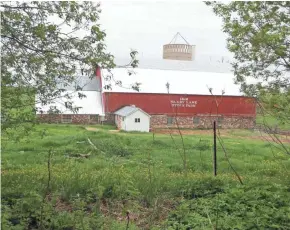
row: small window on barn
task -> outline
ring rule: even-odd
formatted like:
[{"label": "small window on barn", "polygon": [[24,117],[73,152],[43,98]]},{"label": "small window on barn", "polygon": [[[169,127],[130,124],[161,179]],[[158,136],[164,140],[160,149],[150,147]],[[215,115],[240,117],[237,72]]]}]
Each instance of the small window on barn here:
[{"label": "small window on barn", "polygon": [[223,121],[223,117],[218,117],[217,123],[218,121],[218,123],[222,123]]},{"label": "small window on barn", "polygon": [[135,123],[140,123],[140,118],[135,118]]},{"label": "small window on barn", "polygon": [[72,116],[70,115],[62,115],[62,123],[71,123],[72,121]]},{"label": "small window on barn", "polygon": [[122,117],[122,121],[126,120],[124,119],[126,118]]},{"label": "small window on barn", "polygon": [[218,117],[217,122],[218,127],[222,127],[223,119],[225,118],[221,117]]},{"label": "small window on barn", "polygon": [[199,124],[200,118],[198,117],[193,117],[193,124]]},{"label": "small window on barn", "polygon": [[90,121],[96,121],[97,119],[97,115],[90,115]]},{"label": "small window on barn", "polygon": [[167,124],[173,124],[173,117],[167,117]]}]

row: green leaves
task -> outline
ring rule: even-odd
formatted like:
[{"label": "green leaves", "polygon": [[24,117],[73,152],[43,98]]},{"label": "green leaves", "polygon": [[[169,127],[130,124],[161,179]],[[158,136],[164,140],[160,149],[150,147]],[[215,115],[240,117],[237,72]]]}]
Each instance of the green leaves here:
[{"label": "green leaves", "polygon": [[94,24],[91,28],[91,32],[92,36],[95,36],[97,42],[98,41],[103,41],[106,35],[103,31],[101,31],[99,27],[95,25]]},{"label": "green leaves", "polygon": [[[111,69],[115,67],[114,58],[111,54],[106,51],[106,46],[104,42],[106,34],[98,23],[100,10],[100,4],[88,1],[80,2],[76,2],[63,1],[61,2],[37,1],[31,2],[1,2],[1,81],[2,97],[1,101],[2,105],[2,116],[6,118],[6,125],[2,127],[2,132],[13,126],[9,124],[21,125],[27,121],[26,110],[27,106],[32,107],[35,101],[38,107],[45,105],[60,97],[64,87],[72,85],[80,86],[73,90],[78,90],[83,87],[82,85],[74,84],[79,76],[90,77],[95,75],[95,65],[97,64],[105,69]],[[23,94],[22,89],[30,89],[34,89],[33,99],[37,94],[37,100],[22,101]],[[131,67],[137,67],[136,52],[131,55],[132,58]],[[68,98],[66,104],[71,109],[75,107]],[[8,121],[11,118],[10,114],[17,115],[17,120],[14,116],[13,121]],[[34,124],[36,120],[35,117],[26,124]],[[106,82],[108,86],[111,82]],[[16,89],[11,91],[11,87]]]},{"label": "green leaves", "polygon": [[[290,2],[232,2],[228,3],[206,2],[206,4],[212,7],[215,14],[223,19],[223,31],[228,34],[228,48],[234,55],[234,63],[232,63],[236,79],[236,83],[240,84],[243,92],[247,95],[257,97],[260,102],[266,106],[270,113],[276,113],[276,109],[270,106],[268,97],[272,97],[276,104],[282,100],[286,104],[290,104],[290,100],[287,95],[290,90],[290,79],[289,75],[290,67]],[[286,105],[284,112],[285,121],[290,121],[290,111]],[[254,83],[250,83],[251,77],[259,80]],[[267,98],[263,97],[267,91]]]},{"label": "green leaves", "polygon": [[289,197],[285,188],[278,188],[282,186],[272,185],[274,186],[261,186],[258,188],[253,187],[237,188],[228,189],[225,193],[217,194],[214,196],[195,199],[183,202],[169,217],[167,223],[170,229],[244,229],[287,229],[290,227],[289,223],[290,217],[287,213],[289,209],[287,204],[290,202]]},{"label": "green leaves", "polygon": [[46,36],[46,29],[44,24],[40,24],[38,25],[33,29],[33,33],[34,35],[42,40],[44,40]]}]

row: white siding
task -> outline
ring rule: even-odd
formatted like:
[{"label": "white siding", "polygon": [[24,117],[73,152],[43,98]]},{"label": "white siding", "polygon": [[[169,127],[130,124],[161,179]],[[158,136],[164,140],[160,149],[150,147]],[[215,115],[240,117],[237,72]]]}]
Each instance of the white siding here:
[{"label": "white siding", "polygon": [[[125,118],[125,125],[124,130],[129,131],[136,131],[145,132],[149,132],[150,124],[150,117],[146,114],[138,110],[138,111],[135,112],[131,114]],[[135,120],[135,118],[140,118],[140,123],[136,123]]]},{"label": "white siding", "polygon": [[[84,98],[79,98],[78,96],[78,92],[76,91],[69,91],[65,92],[68,93],[73,98],[69,101],[72,101],[74,107],[83,107],[79,109],[78,114],[96,114],[103,115],[102,106],[102,101],[101,94],[100,92],[92,91],[81,91],[79,92],[87,96]],[[56,98],[53,102],[47,105],[41,105],[38,100],[38,98],[36,95],[36,108],[38,108],[38,112],[37,112],[39,115],[41,110],[45,114],[47,113],[51,106],[56,106],[58,110],[59,110],[64,114],[73,114],[73,112],[65,107],[65,102],[70,100],[68,100],[63,97]]]},{"label": "white siding", "polygon": [[121,119],[121,129],[124,130],[125,130],[126,126],[126,118],[124,117],[119,118]]}]

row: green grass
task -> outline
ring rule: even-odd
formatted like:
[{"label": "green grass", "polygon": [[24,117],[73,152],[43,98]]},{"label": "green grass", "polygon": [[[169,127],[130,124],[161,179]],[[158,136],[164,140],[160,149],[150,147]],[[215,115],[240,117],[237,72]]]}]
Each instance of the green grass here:
[{"label": "green grass", "polygon": [[282,130],[290,131],[290,121],[286,122],[283,124],[276,118],[270,115],[258,115],[257,114],[256,123],[261,125],[266,124],[266,125],[272,127],[270,128],[274,128],[276,127]]},{"label": "green grass", "polygon": [[[290,201],[290,157],[280,148],[258,140],[237,137],[253,137],[255,132],[234,130],[231,135],[223,138],[223,143],[226,149],[231,163],[242,179],[244,185],[241,185],[229,165],[219,144],[218,149],[218,177],[212,177],[212,135],[183,136],[187,162],[186,172],[182,162],[183,146],[179,135],[173,135],[173,141],[169,135],[155,134],[155,141],[150,133],[116,133],[108,132],[113,126],[94,126],[98,131],[87,131],[83,126],[65,125],[46,125],[37,126],[35,131],[25,140],[15,143],[2,136],[2,229],[9,229],[99,229],[127,229],[126,211],[130,214],[129,229],[212,229],[216,224],[218,229],[290,229],[289,205]],[[52,151],[50,166],[51,180],[47,190],[48,178],[48,150]],[[90,154],[89,158],[75,158],[80,154]],[[97,149],[88,143],[88,137],[93,143]],[[43,198],[46,191],[48,193],[44,202]]]}]

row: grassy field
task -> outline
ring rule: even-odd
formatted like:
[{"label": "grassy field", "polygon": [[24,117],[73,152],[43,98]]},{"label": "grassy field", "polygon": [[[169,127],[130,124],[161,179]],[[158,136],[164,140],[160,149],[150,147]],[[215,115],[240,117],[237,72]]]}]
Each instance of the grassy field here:
[{"label": "grassy field", "polygon": [[290,122],[288,121],[287,123],[281,124],[278,119],[270,115],[257,115],[257,117],[256,121],[257,125],[265,125],[270,127],[273,128],[277,127],[278,128],[281,130],[283,130],[290,131]]},{"label": "grassy field", "polygon": [[[181,136],[177,135],[153,134],[110,132],[111,126],[96,126],[88,132],[83,126],[63,125],[39,125],[28,139],[15,143],[2,136],[2,169],[1,173],[2,185],[2,229],[61,229],[65,230],[82,229],[281,229],[290,229],[290,157],[283,149],[271,143],[252,138],[256,133],[249,131],[233,131],[221,139],[228,157],[227,159],[219,143],[218,147],[218,176],[214,177],[212,171],[212,140],[211,131],[193,135],[184,135],[182,144]],[[243,184],[240,183],[232,168],[237,172]],[[289,144],[285,144],[286,149],[290,150]]]}]

